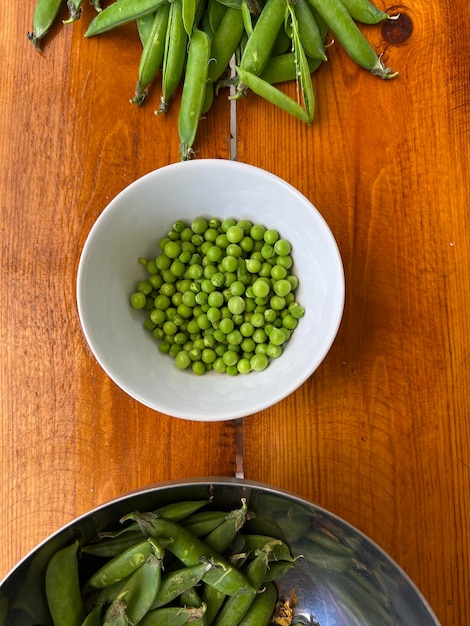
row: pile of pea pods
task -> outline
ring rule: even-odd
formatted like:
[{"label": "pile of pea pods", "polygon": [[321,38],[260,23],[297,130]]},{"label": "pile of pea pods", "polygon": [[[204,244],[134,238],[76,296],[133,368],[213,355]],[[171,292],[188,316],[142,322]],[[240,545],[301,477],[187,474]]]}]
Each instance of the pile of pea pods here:
[{"label": "pile of pea pods", "polygon": [[[97,12],[86,29],[85,37],[92,37],[135,21],[142,45],[135,95],[130,101],[141,106],[159,71],[161,76],[161,104],[156,114],[165,113],[182,82],[178,119],[181,161],[194,156],[193,148],[200,119],[210,111],[214,97],[222,87],[230,87],[230,99],[237,99],[253,92],[309,125],[313,123],[315,104],[312,74],[327,58],[329,32],[358,65],[384,79],[391,79],[398,74],[386,66],[360,29],[358,23],[373,25],[394,17],[379,9],[368,0],[115,0],[102,9],[99,0],[89,0]],[[36,0],[33,18],[33,30],[27,35],[37,48],[58,17],[65,0]],[[73,23],[81,16],[83,0],[66,0],[70,16],[63,23]],[[299,84],[298,99],[292,98],[279,88],[278,84],[294,80]]]},{"label": "pile of pea pods", "polygon": [[275,582],[295,566],[296,559],[285,542],[273,536],[261,535],[256,525],[247,533],[245,523],[254,517],[242,497],[240,507],[227,512],[210,508],[211,499],[171,503],[151,512],[132,512],[121,519],[122,528],[111,532],[102,532],[91,542],[81,546],[77,540],[54,553],[46,568],[45,582],[46,596],[54,626],[177,626],[191,623],[200,626],[264,626],[276,622],[276,611],[284,610],[285,602],[279,596]]}]

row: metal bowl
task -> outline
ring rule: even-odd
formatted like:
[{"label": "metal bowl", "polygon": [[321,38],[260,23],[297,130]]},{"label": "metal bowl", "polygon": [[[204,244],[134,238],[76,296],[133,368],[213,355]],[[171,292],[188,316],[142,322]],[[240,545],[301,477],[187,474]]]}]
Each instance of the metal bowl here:
[{"label": "metal bowl", "polygon": [[250,508],[257,515],[247,523],[247,531],[251,523],[253,531],[274,534],[288,542],[294,555],[301,555],[294,568],[278,581],[279,595],[289,598],[295,593],[297,623],[324,626],[439,626],[439,622],[422,595],[403,570],[382,550],[358,530],[331,513],[292,494],[264,484],[242,479],[220,478],[195,478],[183,482],[169,481],[128,494],[101,506],[69,523],[44,541],[18,564],[0,584],[0,607],[9,604],[8,613],[3,623],[9,626],[46,626],[51,624],[44,593],[44,575],[46,566],[52,554],[74,538],[87,543],[100,531],[115,527],[122,516],[134,510],[151,510],[168,503],[188,499],[203,499],[213,495],[212,508],[234,509],[238,507],[241,498],[246,498]]}]

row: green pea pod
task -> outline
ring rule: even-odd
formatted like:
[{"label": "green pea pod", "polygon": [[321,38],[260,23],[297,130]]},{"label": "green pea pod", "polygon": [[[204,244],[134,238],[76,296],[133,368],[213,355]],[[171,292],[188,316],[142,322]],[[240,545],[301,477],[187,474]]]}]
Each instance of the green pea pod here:
[{"label": "green pea pod", "polygon": [[277,36],[280,29],[284,22],[287,0],[267,0],[255,25],[252,33],[249,37],[244,50],[240,65],[241,69],[255,75],[259,75],[270,56]]},{"label": "green pea pod", "polygon": [[197,537],[203,537],[211,532],[225,521],[227,513],[223,511],[216,511],[208,510],[206,511],[200,511],[195,513],[184,520],[181,523],[187,530]]},{"label": "green pea pod", "polygon": [[270,624],[272,615],[277,601],[277,590],[274,583],[267,583],[263,592],[258,594],[254,600],[250,608],[242,620],[240,621],[239,626],[267,626]]},{"label": "green pea pod", "polygon": [[159,590],[152,603],[151,610],[156,609],[168,604],[177,598],[181,593],[190,589],[199,583],[202,579],[204,575],[211,567],[210,563],[207,562],[179,569],[164,576],[163,576]]},{"label": "green pea pod", "polygon": [[9,602],[8,597],[4,596],[0,596],[0,626],[6,626],[7,624],[7,620],[9,608]]},{"label": "green pea pod", "polygon": [[254,590],[250,593],[243,592],[234,596],[228,598],[215,619],[214,626],[237,626],[246,614],[253,602],[262,585],[269,567],[270,554],[274,546],[279,542],[275,541],[268,541],[262,549],[258,551],[254,559],[247,565],[245,573],[248,581]]},{"label": "green pea pod", "polygon": [[214,94],[215,88],[213,82],[207,82],[206,87],[203,106],[202,108],[201,117],[205,116],[208,113],[212,106],[214,101]]},{"label": "green pea pod", "polygon": [[131,574],[147,560],[154,550],[152,543],[147,539],[128,548],[113,558],[92,574],[85,585],[85,591],[94,588],[101,588],[115,583],[127,577]]},{"label": "green pea pod", "polygon": [[135,20],[148,14],[154,13],[157,9],[165,0],[140,0],[137,2],[134,0],[118,0],[109,5],[95,16],[89,25],[84,37],[91,37],[108,31]]},{"label": "green pea pod", "polygon": [[111,558],[119,554],[128,548],[142,542],[142,532],[137,528],[134,532],[130,532],[124,535],[117,535],[113,537],[104,537],[98,541],[90,543],[82,547],[81,548],[81,552],[95,556]]},{"label": "green pea pod", "polygon": [[208,77],[210,81],[217,81],[227,68],[232,57],[240,42],[244,29],[242,15],[240,10],[231,8],[227,8],[221,21],[214,35],[211,45],[211,60],[208,72]]},{"label": "green pea pod", "polygon": [[213,623],[218,613],[227,597],[225,594],[209,584],[205,584],[202,591],[201,596],[202,601],[205,603],[207,608],[205,616],[207,624],[209,626]]},{"label": "green pea pod", "polygon": [[28,39],[32,42],[36,49],[40,50],[40,42],[49,31],[58,17],[59,12],[63,4],[64,0],[36,0],[33,15],[33,31],[27,33]]},{"label": "green pea pod", "polygon": [[281,578],[291,570],[295,566],[295,562],[283,561],[276,561],[270,563],[267,571],[263,581],[264,584],[276,581]]},{"label": "green pea pod", "polygon": [[178,129],[180,141],[180,152],[181,160],[189,160],[193,152],[192,148],[195,138],[204,103],[210,55],[210,38],[204,31],[194,28],[189,47],[185,77],[180,104],[178,120]]},{"label": "green pea pod", "polygon": [[52,556],[46,568],[45,581],[46,597],[54,626],[80,626],[85,618],[85,611],[81,597],[78,566],[78,549],[79,543],[77,539],[73,544],[60,549]]},{"label": "green pea pod", "polygon": [[325,52],[325,48],[321,32],[310,6],[307,0],[295,0],[295,3],[292,3],[299,28],[299,37],[306,54],[310,57],[326,61],[327,57]]},{"label": "green pea pod", "polygon": [[377,24],[389,18],[389,15],[378,8],[368,0],[341,0],[353,19],[364,24],[372,25]]},{"label": "green pea pod", "polygon": [[101,626],[102,622],[102,604],[96,604],[91,610],[88,614],[83,621],[81,626]]},{"label": "green pea pod", "polygon": [[182,16],[182,0],[172,0],[170,7],[169,20],[166,37],[162,73],[162,89],[161,104],[159,110],[155,113],[162,113],[167,111],[171,99],[179,84],[183,74],[186,58],[186,50],[188,41],[188,37],[184,27]]},{"label": "green pea pod", "polygon": [[196,7],[197,3],[196,0],[182,0],[182,14],[183,24],[186,32],[189,38],[191,38],[193,30],[195,23],[196,11]]},{"label": "green pea pod", "polygon": [[249,514],[246,499],[242,497],[242,506],[226,514],[226,520],[216,528],[204,538],[204,543],[219,553],[224,553],[229,547],[246,521]]},{"label": "green pea pod", "polygon": [[131,102],[140,105],[146,97],[148,87],[155,77],[162,64],[164,54],[166,33],[168,27],[170,7],[169,2],[164,2],[157,10],[154,15],[152,27],[147,39],[143,47],[139,67],[139,72],[135,95]]},{"label": "green pea pod", "polygon": [[139,36],[142,46],[146,46],[145,45],[150,35],[152,29],[155,13],[150,13],[136,19],[136,23]]},{"label": "green pea pod", "polygon": [[300,28],[293,5],[289,2],[288,7],[288,12],[290,15],[292,32],[293,50],[296,60],[296,64],[299,69],[299,82],[303,101],[309,120],[310,124],[313,120],[314,114],[315,100],[312,81],[305,51],[300,36]]},{"label": "green pea pod", "polygon": [[179,522],[203,508],[212,502],[212,498],[209,499],[180,501],[162,506],[154,510],[153,513],[158,516],[172,521]]},{"label": "green pea pod", "polygon": [[280,28],[273,46],[270,59],[271,58],[287,53],[291,50],[291,38],[287,33],[285,28]]},{"label": "green pea pod", "polygon": [[207,9],[207,13],[209,26],[212,32],[213,33],[217,32],[224,15],[227,9],[219,0],[208,0]]},{"label": "green pea pod", "polygon": [[324,2],[324,0],[308,0],[332,31],[335,37],[350,57],[360,66],[368,70],[373,74],[385,79],[389,79],[393,78],[398,74],[390,69],[385,67],[382,61],[358,27],[341,0],[329,0],[329,2]]},{"label": "green pea pod", "polygon": [[161,580],[162,560],[152,553],[145,563],[138,568],[130,577],[126,582],[122,590],[118,596],[109,607],[106,613],[104,621],[104,625],[108,626],[119,626],[123,616],[126,624],[138,624],[148,612],[154,601],[160,587]]},{"label": "green pea pod", "polygon": [[244,30],[248,37],[252,36],[253,30],[253,22],[251,13],[250,8],[248,4],[248,0],[242,0],[241,5],[241,11],[242,21],[244,26]]},{"label": "green pea pod", "polygon": [[[260,78],[273,85],[278,83],[289,82],[294,80],[298,80],[298,65],[297,65],[294,52],[290,52],[275,57],[271,57],[268,61],[260,75]],[[310,74],[317,70],[323,62],[320,59],[307,58]]]},{"label": "green pea pod", "polygon": [[191,607],[196,608],[200,608],[203,603],[199,595],[194,587],[191,588],[181,593],[180,598],[181,606]]},{"label": "green pea pod", "polygon": [[227,595],[233,595],[239,591],[250,586],[244,575],[230,564],[227,560],[197,538],[179,524],[171,521],[158,518],[150,521],[142,520],[139,513],[135,513],[135,519],[142,524],[143,532],[155,538],[164,537],[171,537],[174,541],[167,547],[168,551],[178,558],[187,566],[198,565],[203,559],[208,560],[213,566],[204,575],[203,580],[212,585]]},{"label": "green pea pod", "polygon": [[289,96],[281,91],[277,88],[259,77],[237,66],[236,70],[240,83],[237,89],[238,93],[236,97],[241,97],[243,86],[249,89],[259,96],[265,99],[274,105],[277,106],[289,114],[309,125],[312,123],[306,110],[297,102]]},{"label": "green pea pod", "polygon": [[140,623],[140,626],[184,626],[190,623],[194,623],[201,619],[205,613],[206,608],[203,604],[201,607],[163,607],[149,612]]},{"label": "green pea pod", "polygon": [[[110,585],[92,591],[90,595],[90,600],[95,604],[105,605],[107,606],[113,603],[118,596],[121,592],[125,584],[132,574],[131,575]],[[88,602],[84,591],[85,601]]]}]

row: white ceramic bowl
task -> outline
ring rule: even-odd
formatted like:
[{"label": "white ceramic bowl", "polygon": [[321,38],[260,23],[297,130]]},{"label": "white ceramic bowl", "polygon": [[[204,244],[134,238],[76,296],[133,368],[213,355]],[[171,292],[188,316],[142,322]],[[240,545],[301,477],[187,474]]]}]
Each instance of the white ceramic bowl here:
[{"label": "white ceramic bowl", "polygon": [[[253,414],[282,400],[306,381],[324,359],[338,331],[344,304],[344,277],[340,255],[332,233],[316,208],[297,190],[281,179],[259,168],[227,160],[203,159],[169,165],[145,175],[120,192],[102,212],[90,232],[83,249],[78,269],[77,286],[78,312],[86,340],[99,363],[112,380],[134,399],[159,412],[175,417],[203,421],[230,420]],[[177,219],[190,220],[201,215],[223,218],[248,219],[274,229],[291,242],[296,273],[300,282],[296,298],[306,310],[281,356],[273,360],[265,371],[233,376],[212,372],[199,376],[187,370],[178,370],[169,356],[161,354],[151,334],[143,329],[142,312],[130,309],[129,298],[137,281],[144,277],[143,268],[136,262],[139,257],[156,257],[159,238],[165,235]]]}]

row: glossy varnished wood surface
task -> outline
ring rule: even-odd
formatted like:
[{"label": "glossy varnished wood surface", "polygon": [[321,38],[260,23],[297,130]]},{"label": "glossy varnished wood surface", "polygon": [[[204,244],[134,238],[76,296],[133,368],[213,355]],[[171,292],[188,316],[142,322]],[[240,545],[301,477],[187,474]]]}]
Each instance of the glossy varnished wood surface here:
[{"label": "glossy varnished wood surface", "polygon": [[[345,267],[346,305],[338,337],[319,369],[298,391],[278,405],[244,419],[244,476],[287,489],[335,512],[373,538],[409,573],[445,626],[470,624],[469,584],[470,436],[470,332],[469,311],[470,256],[468,175],[470,120],[470,18],[467,2],[444,0],[430,12],[428,3],[418,0],[401,9],[411,17],[414,31],[402,45],[387,45],[378,27],[366,30],[369,37],[400,76],[387,84],[357,68],[335,44],[329,51],[330,60],[315,74],[316,116],[310,129],[253,96],[237,104],[237,158],[278,174],[306,194],[327,220],[337,240]],[[166,479],[213,475],[235,475],[234,423],[196,424],[156,414],[127,397],[103,374],[83,340],[76,311],[75,278],[80,251],[93,222],[109,200],[135,178],[179,158],[175,110],[157,119],[158,88],[142,108],[131,106],[140,48],[134,29],[128,27],[89,41],[82,37],[93,11],[86,5],[81,23],[54,31],[41,55],[32,48],[24,33],[31,28],[31,12],[11,2],[0,7],[2,70],[0,74],[1,324],[1,464],[0,577],[43,538],[80,513],[133,489]],[[223,92],[198,131],[197,158],[230,158],[229,105]]]}]

